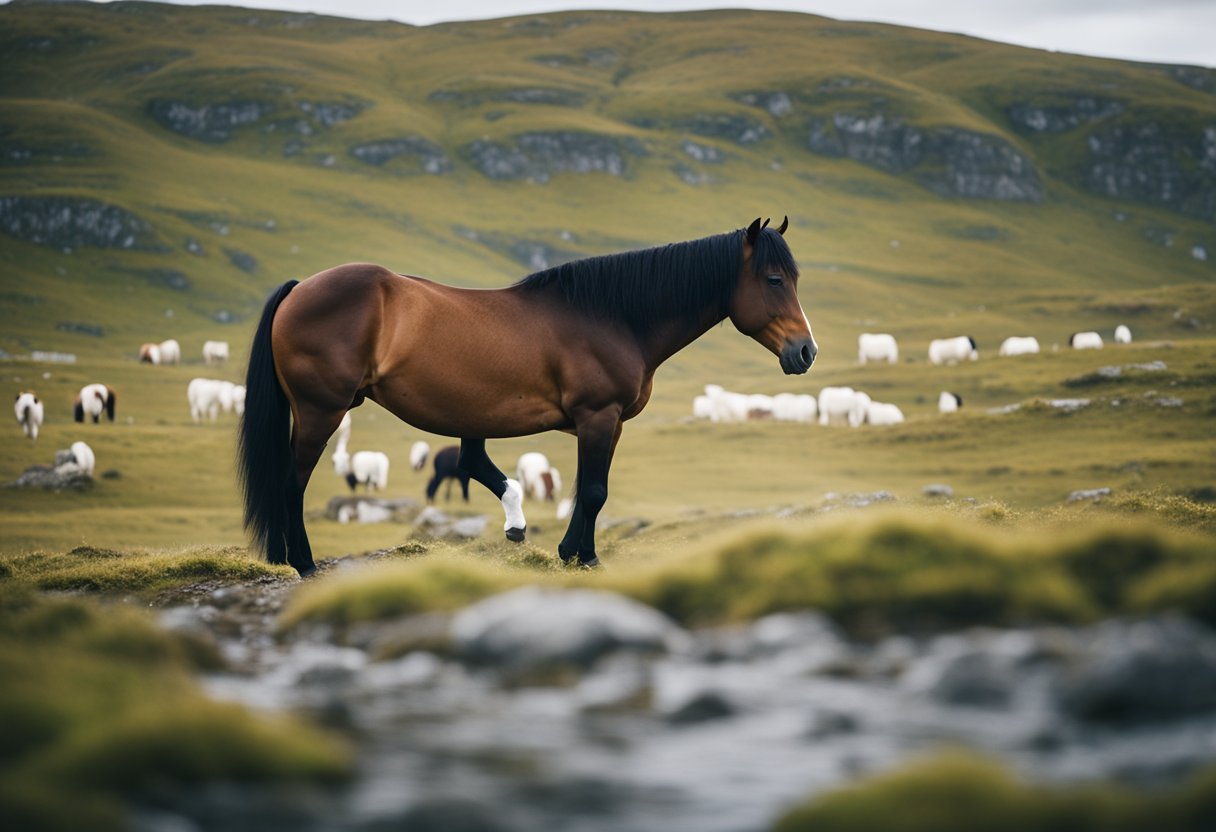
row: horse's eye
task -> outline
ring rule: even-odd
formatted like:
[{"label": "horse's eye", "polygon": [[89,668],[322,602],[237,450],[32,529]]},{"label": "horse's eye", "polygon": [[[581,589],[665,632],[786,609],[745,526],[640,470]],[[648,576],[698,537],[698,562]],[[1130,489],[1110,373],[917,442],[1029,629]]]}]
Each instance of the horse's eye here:
[{"label": "horse's eye", "polygon": [[774,274],[767,277],[768,284],[771,286],[778,287],[783,284],[783,278],[779,275]]}]

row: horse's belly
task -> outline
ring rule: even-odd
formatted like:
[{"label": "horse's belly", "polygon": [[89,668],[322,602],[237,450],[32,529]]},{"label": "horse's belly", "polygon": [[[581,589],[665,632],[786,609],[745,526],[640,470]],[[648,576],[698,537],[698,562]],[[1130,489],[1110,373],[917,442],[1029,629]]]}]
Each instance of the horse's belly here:
[{"label": "horse's belly", "polygon": [[501,438],[529,435],[556,429],[569,429],[573,425],[558,405],[535,393],[507,390],[455,378],[442,383],[404,384],[387,380],[372,386],[369,397],[407,423],[425,432],[455,437]]}]

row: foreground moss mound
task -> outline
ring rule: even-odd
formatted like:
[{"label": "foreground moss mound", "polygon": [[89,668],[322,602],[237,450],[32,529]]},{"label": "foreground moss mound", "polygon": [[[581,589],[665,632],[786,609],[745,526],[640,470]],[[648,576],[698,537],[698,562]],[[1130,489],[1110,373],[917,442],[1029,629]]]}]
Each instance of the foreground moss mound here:
[{"label": "foreground moss mound", "polygon": [[783,816],[774,827],[774,832],[974,832],[1144,832],[1199,832],[1216,828],[1216,770],[1207,771],[1185,786],[1163,793],[1140,794],[1111,786],[1093,786],[1065,789],[1053,789],[1024,785],[996,763],[965,754],[950,754],[908,766],[895,772],[821,796]]},{"label": "foreground moss mound", "polygon": [[1216,552],[1209,539],[1182,534],[1162,524],[1110,520],[1082,531],[1065,531],[1041,518],[965,517],[943,513],[917,514],[898,511],[815,519],[799,533],[788,533],[789,524],[768,523],[731,542],[663,550],[657,545],[650,563],[646,546],[640,543],[629,558],[600,573],[557,568],[537,569],[494,556],[471,556],[455,549],[436,549],[410,561],[373,567],[323,581],[296,594],[281,622],[287,628],[308,620],[342,625],[427,611],[456,609],[479,598],[526,584],[590,586],[618,591],[656,607],[688,627],[749,620],[773,612],[811,608],[823,611],[855,636],[869,637],[891,632],[927,632],[979,625],[998,626],[1044,623],[1087,623],[1107,616],[1179,610],[1216,625]]},{"label": "foreground moss mound", "polygon": [[1216,557],[1208,540],[1182,536],[1158,526],[1118,524],[1077,533],[1047,527],[1005,528],[942,516],[896,514],[837,522],[800,537],[762,530],[677,568],[656,570],[624,585],[630,593],[689,625],[748,619],[771,612],[809,607],[822,610],[854,634],[867,635],[893,631],[928,631],[980,625],[1008,625],[1045,622],[1080,623],[1110,615],[1182,609],[1210,623],[1216,623],[1210,595],[1202,590],[1216,579]]},{"label": "foreground moss mound", "polygon": [[37,552],[8,556],[0,561],[0,578],[46,590],[105,592],[151,592],[211,580],[230,582],[246,581],[269,577],[294,578],[295,571],[286,566],[273,566],[255,559],[242,548],[199,548],[182,551],[139,551],[123,552],[83,545],[62,553]]},{"label": "foreground moss mound", "polygon": [[0,591],[0,753],[0,827],[7,829],[123,829],[123,801],[148,789],[223,780],[256,781],[328,780],[345,776],[351,761],[345,746],[303,725],[257,717],[241,707],[215,703],[200,693],[189,672],[204,659],[191,645],[157,629],[138,611],[74,599],[53,599],[10,588]]}]

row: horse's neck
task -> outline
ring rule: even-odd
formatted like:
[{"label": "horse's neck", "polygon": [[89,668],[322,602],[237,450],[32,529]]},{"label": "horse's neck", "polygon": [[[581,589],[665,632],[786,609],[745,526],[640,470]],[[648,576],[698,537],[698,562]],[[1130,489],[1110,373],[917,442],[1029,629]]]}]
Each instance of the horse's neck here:
[{"label": "horse's neck", "polygon": [[646,361],[652,370],[707,332],[711,328],[726,318],[718,315],[717,310],[707,309],[694,318],[684,317],[662,322],[643,335],[641,339],[643,351],[646,357]]}]

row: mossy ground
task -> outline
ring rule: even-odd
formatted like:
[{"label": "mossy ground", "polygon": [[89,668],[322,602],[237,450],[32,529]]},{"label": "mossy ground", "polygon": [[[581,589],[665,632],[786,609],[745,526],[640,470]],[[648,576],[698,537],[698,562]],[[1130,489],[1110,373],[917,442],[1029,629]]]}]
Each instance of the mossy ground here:
[{"label": "mossy ground", "polygon": [[1032,786],[1020,781],[998,764],[973,755],[957,752],[940,755],[813,799],[805,806],[791,810],[774,825],[773,832],[809,832],[826,829],[835,832],[867,832],[878,828],[895,832],[950,832],[979,829],[998,832],[1128,832],[1151,829],[1163,832],[1201,832],[1216,823],[1216,770],[1207,770],[1183,785],[1160,792],[1140,793],[1106,783],[1065,789]]},{"label": "mossy ground", "polygon": [[124,829],[125,801],[161,788],[213,782],[324,782],[346,777],[350,766],[350,752],[340,741],[290,719],[256,716],[240,706],[215,703],[203,695],[191,673],[219,660],[202,645],[163,632],[138,610],[121,604],[101,604],[87,599],[43,596],[7,582],[0,589],[0,749],[0,820],[9,829]]}]

